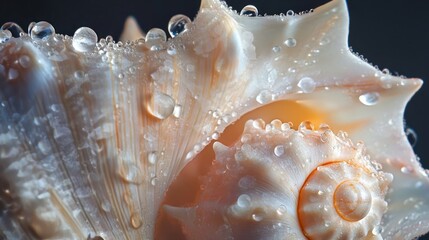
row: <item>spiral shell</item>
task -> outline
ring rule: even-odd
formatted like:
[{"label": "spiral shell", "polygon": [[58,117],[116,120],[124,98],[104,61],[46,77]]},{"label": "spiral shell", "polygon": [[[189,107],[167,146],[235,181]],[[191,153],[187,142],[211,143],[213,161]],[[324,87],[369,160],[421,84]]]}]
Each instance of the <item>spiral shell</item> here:
[{"label": "spiral shell", "polygon": [[[282,239],[286,236],[296,239],[360,239],[366,237],[375,237],[379,234],[377,228],[388,205],[384,199],[392,176],[379,170],[364,153],[363,144],[354,145],[342,132],[337,136],[325,125],[314,131],[311,124],[307,122],[301,124],[298,131],[290,128],[289,124],[275,120],[266,125],[262,120],[251,120],[246,123],[244,132],[240,140],[233,147],[227,147],[218,142],[214,146],[216,158],[211,169],[203,182],[199,198],[195,207],[191,208],[165,207],[168,213],[183,221],[185,234],[188,239]],[[207,232],[217,233],[213,236],[207,236]],[[189,216],[194,216],[193,220],[189,221]]]}]

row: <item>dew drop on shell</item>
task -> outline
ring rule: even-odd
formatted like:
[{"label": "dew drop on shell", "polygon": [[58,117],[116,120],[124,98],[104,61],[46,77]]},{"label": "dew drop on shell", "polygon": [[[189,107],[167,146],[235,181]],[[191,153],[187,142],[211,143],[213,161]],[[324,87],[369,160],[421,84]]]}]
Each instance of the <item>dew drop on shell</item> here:
[{"label": "dew drop on shell", "polygon": [[275,147],[274,150],[274,154],[278,157],[282,156],[284,153],[284,147],[283,145],[279,145]]},{"label": "dew drop on shell", "polygon": [[4,43],[8,41],[9,41],[9,40],[12,36],[11,32],[8,30],[0,30],[0,43]]},{"label": "dew drop on shell", "polygon": [[78,29],[77,29],[75,33],[74,34],[72,44],[76,51],[81,52],[88,52],[93,50],[98,40],[97,33],[96,35],[95,31],[90,28],[86,27],[82,27]]},{"label": "dew drop on shell", "polygon": [[162,29],[156,28],[152,28],[147,32],[146,37],[145,39],[146,43],[150,49],[150,50],[155,51],[159,50],[162,48],[162,44],[166,41],[166,34]]},{"label": "dew drop on shell", "polygon": [[168,31],[171,37],[173,37],[173,38],[187,30],[187,23],[188,25],[191,21],[190,18],[186,16],[181,14],[177,14],[171,18],[168,24]]},{"label": "dew drop on shell", "polygon": [[287,16],[293,16],[295,14],[293,10],[288,10],[286,13]]},{"label": "dew drop on shell", "polygon": [[255,6],[251,5],[248,5],[244,7],[243,8],[240,13],[240,15],[242,15],[252,17],[258,16],[258,10]]},{"label": "dew drop on shell", "polygon": [[312,78],[308,77],[304,77],[298,82],[297,86],[302,89],[303,92],[306,93],[310,93],[314,91],[316,87],[316,83]]},{"label": "dew drop on shell", "polygon": [[370,106],[377,104],[379,100],[379,93],[377,92],[370,92],[360,95],[359,98],[360,102],[365,105]]},{"label": "dew drop on shell", "polygon": [[23,33],[24,33],[23,29],[17,24],[13,22],[8,22],[4,24],[3,24],[0,30],[6,30],[10,31],[11,35],[15,38],[19,38],[22,32]]},{"label": "dew drop on shell", "polygon": [[153,152],[149,152],[148,155],[148,162],[153,165],[157,162],[157,152],[155,151],[151,151]]},{"label": "dew drop on shell", "polygon": [[30,57],[26,55],[24,55],[20,57],[18,61],[20,65],[24,68],[28,68],[30,66],[31,62]]},{"label": "dew drop on shell", "polygon": [[45,21],[43,21],[36,23],[32,28],[30,34],[31,38],[34,40],[45,40],[54,35],[55,34],[55,30],[53,26],[49,23]]},{"label": "dew drop on shell", "polygon": [[284,42],[284,44],[288,47],[295,47],[297,43],[296,39],[294,38],[287,38]]},{"label": "dew drop on shell", "polygon": [[249,208],[251,204],[251,199],[249,195],[245,194],[241,194],[237,199],[237,202],[236,203],[238,207],[245,209]]},{"label": "dew drop on shell", "polygon": [[417,141],[417,133],[411,128],[406,128],[405,131],[405,133],[411,146],[414,147],[416,145]]},{"label": "dew drop on shell", "polygon": [[268,90],[262,90],[256,97],[256,101],[261,104],[263,104],[269,102],[273,100],[273,96],[271,92]]},{"label": "dew drop on shell", "polygon": [[171,96],[158,91],[155,91],[152,96],[147,105],[147,109],[150,114],[159,119],[164,119],[171,115],[174,111],[175,106],[175,102],[173,98]]},{"label": "dew drop on shell", "polygon": [[27,32],[29,34],[30,34],[32,29],[36,23],[37,22],[32,22],[28,25]]}]

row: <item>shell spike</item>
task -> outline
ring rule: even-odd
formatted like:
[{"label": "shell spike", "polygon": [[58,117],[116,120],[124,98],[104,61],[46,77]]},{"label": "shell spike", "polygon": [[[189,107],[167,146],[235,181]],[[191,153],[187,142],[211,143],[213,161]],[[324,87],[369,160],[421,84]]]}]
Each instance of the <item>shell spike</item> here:
[{"label": "shell spike", "polygon": [[137,21],[134,16],[128,16],[126,20],[124,25],[124,29],[121,35],[120,40],[124,42],[127,41],[133,41],[137,40],[141,38],[144,38],[144,34],[141,29]]}]

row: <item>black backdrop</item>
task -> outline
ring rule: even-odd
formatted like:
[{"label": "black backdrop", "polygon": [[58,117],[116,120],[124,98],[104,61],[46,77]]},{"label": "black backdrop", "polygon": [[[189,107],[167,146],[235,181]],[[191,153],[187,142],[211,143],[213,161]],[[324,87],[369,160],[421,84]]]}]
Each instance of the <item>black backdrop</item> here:
[{"label": "black backdrop", "polygon": [[[428,64],[429,54],[429,16],[427,12],[429,1],[417,0],[350,0],[348,3],[351,21],[349,42],[355,51],[363,55],[381,68],[388,68],[391,72],[411,77],[429,79],[429,68]],[[145,32],[152,27],[159,27],[165,30],[170,17],[179,13],[187,15],[192,19],[196,14],[199,7],[199,0],[165,0],[115,1],[111,0],[99,1],[90,0],[54,1],[44,1],[36,0],[30,1],[2,0],[0,11],[0,24],[9,21],[15,21],[25,29],[31,21],[39,21],[44,20],[52,23],[58,33],[72,35],[78,27],[85,26],[93,28],[101,38],[111,34],[116,40],[121,32],[125,18],[129,15],[135,16]],[[429,169],[429,127],[427,123],[429,114],[429,88],[425,84],[408,105],[405,117],[407,126],[415,130],[419,137],[414,150],[420,156],[422,163]],[[278,14],[291,9],[298,12],[314,8],[326,2],[321,0],[227,0],[228,4],[238,11],[245,5],[250,4],[257,6],[260,14]]]}]

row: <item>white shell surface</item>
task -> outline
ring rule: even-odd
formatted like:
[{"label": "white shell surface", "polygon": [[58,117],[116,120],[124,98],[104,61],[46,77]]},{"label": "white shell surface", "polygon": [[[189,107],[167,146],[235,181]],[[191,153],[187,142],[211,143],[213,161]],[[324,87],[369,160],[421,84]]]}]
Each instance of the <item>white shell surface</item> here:
[{"label": "white shell surface", "polygon": [[[166,211],[184,223],[184,231],[187,239],[284,239],[285,235],[293,239],[361,239],[365,237],[377,237],[381,218],[387,209],[387,204],[384,200],[388,185],[392,179],[392,175],[377,171],[364,152],[362,144],[357,147],[341,134],[335,136],[331,130],[325,127],[318,130],[306,129],[304,122],[298,131],[289,128],[287,123],[283,124],[277,120],[267,125],[261,120],[247,121],[243,134],[243,138],[231,147],[227,147],[217,142],[214,146],[216,158],[212,168],[204,178],[203,188],[194,208],[181,208],[166,206]],[[362,186],[365,190],[364,194],[369,194],[370,202],[364,202],[351,198],[349,203],[366,208],[366,212],[357,219],[344,218],[336,204],[345,199],[336,199],[336,194],[344,182]],[[214,233],[209,237],[207,233]]]},{"label": "white shell surface", "polygon": [[[167,188],[183,167],[212,140],[217,138],[224,128],[245,113],[274,101],[287,100],[314,111],[318,122],[326,122],[335,130],[346,130],[354,141],[363,140],[372,159],[383,165],[383,171],[392,173],[395,177],[387,196],[388,210],[383,219],[383,237],[409,239],[427,232],[429,180],[414,155],[402,130],[402,117],[405,104],[422,83],[417,79],[404,79],[380,72],[350,52],[347,45],[348,17],[344,1],[333,1],[309,14],[293,16],[270,16],[266,18],[239,16],[217,1],[207,0],[202,2],[200,12],[186,32],[159,46],[159,51],[151,51],[142,41],[127,45],[101,40],[91,52],[76,52],[70,38],[56,35],[44,41],[33,40],[27,36],[1,44],[0,93],[0,127],[1,175],[5,180],[5,198],[8,204],[19,201],[19,206],[8,210],[15,218],[9,222],[2,221],[7,236],[23,236],[33,230],[39,238],[84,238],[97,235],[106,239],[137,238],[152,239],[156,216]],[[162,102],[153,108],[153,100]]]}]

